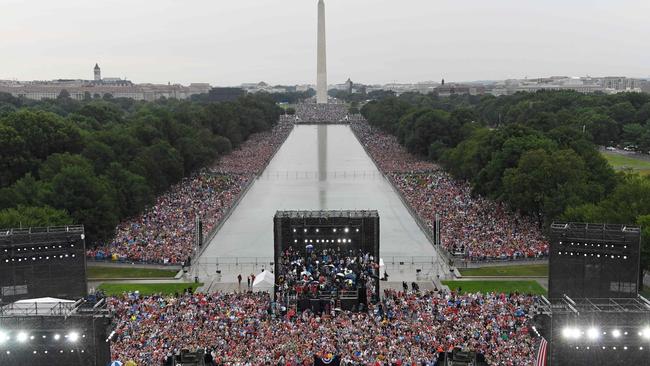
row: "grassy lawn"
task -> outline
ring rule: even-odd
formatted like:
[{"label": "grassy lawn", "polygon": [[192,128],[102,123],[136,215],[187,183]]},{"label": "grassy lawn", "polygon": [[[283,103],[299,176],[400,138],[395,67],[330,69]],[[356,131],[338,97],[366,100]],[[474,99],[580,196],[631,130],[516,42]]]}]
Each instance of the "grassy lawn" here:
[{"label": "grassy lawn", "polygon": [[87,269],[87,277],[93,279],[103,279],[126,278],[159,278],[168,277],[172,278],[179,272],[175,270],[155,269],[128,267],[105,267],[89,266]]},{"label": "grassy lawn", "polygon": [[104,283],[99,286],[98,290],[103,290],[108,295],[119,295],[125,292],[131,292],[138,291],[143,295],[148,295],[161,293],[166,294],[182,293],[186,288],[190,287],[194,290],[203,284],[201,283],[196,284],[194,283],[162,283],[144,284],[122,283]]},{"label": "grassy lawn", "polygon": [[534,265],[524,265],[502,266],[476,268],[458,269],[463,276],[517,276],[521,277],[534,276],[548,276],[548,264],[536,264]]},{"label": "grassy lawn", "polygon": [[546,295],[546,290],[535,281],[455,281],[441,281],[452,290],[457,290],[460,286],[462,293],[489,292],[502,292],[509,293],[513,292],[537,294],[542,295]]},{"label": "grassy lawn", "polygon": [[614,169],[619,170],[626,169],[630,169],[643,175],[650,175],[650,161],[627,156],[604,151],[602,153],[605,158]]}]

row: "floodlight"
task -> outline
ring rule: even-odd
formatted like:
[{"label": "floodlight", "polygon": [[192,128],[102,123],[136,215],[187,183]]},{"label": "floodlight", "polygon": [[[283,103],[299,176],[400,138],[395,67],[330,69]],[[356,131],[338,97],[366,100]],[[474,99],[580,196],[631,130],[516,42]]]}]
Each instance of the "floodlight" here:
[{"label": "floodlight", "polygon": [[344,230],[345,233],[348,233],[349,232],[349,228],[346,227]]},{"label": "floodlight", "polygon": [[650,339],[650,327],[645,327],[640,334],[641,335],[645,338],[648,339]]},{"label": "floodlight", "polygon": [[579,329],[578,328],[570,327],[566,327],[562,330],[562,334],[565,338],[572,339],[579,339],[581,334]]},{"label": "floodlight", "polygon": [[61,336],[59,335],[61,334],[56,334],[53,336],[54,340],[59,340]]},{"label": "floodlight", "polygon": [[0,331],[0,344],[2,344],[9,340],[9,338],[8,334],[2,331]]},{"label": "floodlight", "polygon": [[598,338],[600,334],[599,330],[597,328],[593,327],[592,327],[587,330],[587,334],[588,338],[593,340]]},{"label": "floodlight", "polygon": [[79,334],[76,332],[70,332],[68,335],[68,340],[72,342],[76,342],[79,338]]},{"label": "floodlight", "polygon": [[612,332],[612,336],[615,338],[619,338],[621,335],[621,331],[617,329],[614,329]]},{"label": "floodlight", "polygon": [[19,332],[17,335],[17,341],[21,343],[23,343],[27,341],[28,337],[27,333],[23,332]]}]

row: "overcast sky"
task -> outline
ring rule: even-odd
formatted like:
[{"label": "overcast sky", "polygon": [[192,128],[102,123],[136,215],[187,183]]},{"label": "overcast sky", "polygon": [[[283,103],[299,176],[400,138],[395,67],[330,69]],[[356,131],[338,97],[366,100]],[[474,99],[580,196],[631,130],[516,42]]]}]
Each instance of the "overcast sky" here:
[{"label": "overcast sky", "polygon": [[[92,78],[92,68],[97,61],[105,77],[127,77],[136,82],[177,83],[208,82],[214,85],[232,85],[263,80],[273,84],[315,83],[317,0],[0,0],[0,79],[17,79]],[[619,75],[650,77],[650,0],[326,0],[329,83],[340,83],[348,78],[363,83],[410,82],[429,80],[463,81],[561,75]]]}]

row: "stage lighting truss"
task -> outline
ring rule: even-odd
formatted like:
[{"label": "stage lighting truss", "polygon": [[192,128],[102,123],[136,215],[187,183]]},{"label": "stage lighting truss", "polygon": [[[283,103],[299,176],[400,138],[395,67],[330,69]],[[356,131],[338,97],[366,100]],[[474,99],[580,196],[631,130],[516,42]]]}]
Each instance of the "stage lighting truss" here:
[{"label": "stage lighting truss", "polygon": [[[610,337],[617,340],[626,341],[635,341],[631,338],[629,338],[630,334],[628,331],[624,331],[618,328],[615,328],[610,331],[601,331],[598,327],[594,326],[587,327],[582,329],[576,326],[567,326],[561,329],[561,334],[564,339],[568,341],[574,341],[585,340],[588,342],[602,339],[604,341],[612,341],[608,338]],[[638,330],[637,335],[645,341],[650,341],[650,326],[646,326]],[[627,349],[627,346],[618,346],[622,349]],[[635,334],[632,331],[632,336]]]},{"label": "stage lighting truss", "polygon": [[569,242],[558,241],[561,248],[558,248],[557,254],[563,256],[586,257],[600,258],[603,257],[609,259],[621,259],[626,260],[629,258],[627,249],[629,245],[625,244],[597,243]]},{"label": "stage lighting truss", "polygon": [[4,332],[5,331],[0,330],[0,345],[1,345],[9,341],[10,339],[8,333]]},{"label": "stage lighting truss", "polygon": [[50,343],[55,344],[61,342],[63,338],[70,343],[77,343],[86,338],[86,335],[73,330],[63,335],[56,333],[39,334],[40,332],[34,334],[27,330],[7,331],[9,330],[0,330],[0,346],[4,346],[6,347],[14,345],[33,344],[39,344],[41,345]]}]

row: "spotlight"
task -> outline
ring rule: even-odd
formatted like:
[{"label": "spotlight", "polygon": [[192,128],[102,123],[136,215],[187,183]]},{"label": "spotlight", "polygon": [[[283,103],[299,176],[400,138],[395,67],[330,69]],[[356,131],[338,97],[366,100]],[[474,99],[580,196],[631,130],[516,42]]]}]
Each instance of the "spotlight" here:
[{"label": "spotlight", "polygon": [[565,327],[562,331],[563,338],[564,337],[570,339],[579,339],[581,334],[579,329],[577,328],[569,327]]},{"label": "spotlight", "polygon": [[2,344],[9,340],[9,338],[8,334],[2,331],[0,331],[0,344]]},{"label": "spotlight", "polygon": [[333,228],[333,232],[336,232],[338,230],[335,228]]},{"label": "spotlight", "polygon": [[61,336],[59,335],[61,334],[55,334],[53,337],[54,340],[59,340]]},{"label": "spotlight", "polygon": [[599,330],[596,328],[592,327],[587,330],[587,334],[588,338],[593,340],[598,338],[600,334]]},{"label": "spotlight", "polygon": [[79,334],[76,332],[72,332],[68,334],[68,340],[71,342],[76,342],[79,338]]},{"label": "spotlight", "polygon": [[319,230],[318,227],[317,229],[316,227],[315,232],[317,232],[318,234]]},{"label": "spotlight", "polygon": [[345,233],[348,233],[349,232],[349,228],[346,227],[344,230]]},{"label": "spotlight", "polygon": [[23,332],[21,332],[17,334],[17,341],[21,343],[23,343],[27,341],[28,337],[27,333]]},{"label": "spotlight", "polygon": [[650,339],[650,327],[645,327],[640,334],[641,335],[645,338],[648,339]]},{"label": "spotlight", "polygon": [[617,329],[614,329],[612,332],[612,336],[615,338],[619,338],[621,335],[621,331]]}]

